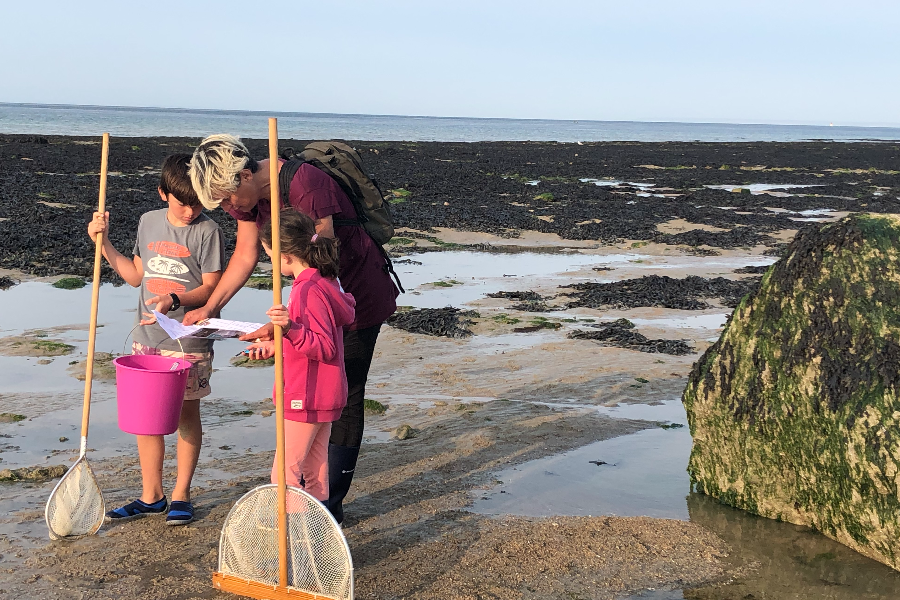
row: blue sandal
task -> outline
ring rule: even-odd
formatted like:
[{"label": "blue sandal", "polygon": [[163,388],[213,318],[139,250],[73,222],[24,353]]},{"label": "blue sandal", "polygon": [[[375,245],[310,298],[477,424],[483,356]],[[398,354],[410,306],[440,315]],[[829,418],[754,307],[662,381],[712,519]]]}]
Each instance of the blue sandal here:
[{"label": "blue sandal", "polygon": [[139,499],[119,508],[106,512],[106,518],[112,521],[122,521],[148,515],[165,513],[168,507],[167,499],[164,495],[163,498],[151,504],[145,503]]},{"label": "blue sandal", "polygon": [[184,525],[189,523],[194,520],[194,509],[191,502],[179,501],[172,501],[168,513],[166,520],[166,524],[172,526]]}]

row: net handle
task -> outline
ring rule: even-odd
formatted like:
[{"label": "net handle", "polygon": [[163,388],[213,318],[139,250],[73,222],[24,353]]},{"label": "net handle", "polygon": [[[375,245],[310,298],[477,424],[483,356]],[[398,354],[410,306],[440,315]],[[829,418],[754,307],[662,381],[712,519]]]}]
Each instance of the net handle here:
[{"label": "net handle", "polygon": [[[276,464],[278,475],[278,538],[279,560],[279,587],[286,588],[288,584],[286,494],[285,463],[284,399],[283,354],[283,336],[282,327],[275,325],[274,332],[276,422]],[[273,300],[274,305],[282,305],[280,225],[280,204],[278,145],[277,118],[268,118],[270,206],[271,207]]]},{"label": "net handle", "polygon": [[[95,239],[95,251],[94,260],[90,318],[85,380],[81,429],[81,441],[80,456],[85,456],[89,421],[95,348],[100,286],[100,272],[102,256],[103,232],[98,232]],[[98,212],[104,215],[106,204],[109,143],[109,133],[103,133],[102,140],[100,178],[98,206]]]}]

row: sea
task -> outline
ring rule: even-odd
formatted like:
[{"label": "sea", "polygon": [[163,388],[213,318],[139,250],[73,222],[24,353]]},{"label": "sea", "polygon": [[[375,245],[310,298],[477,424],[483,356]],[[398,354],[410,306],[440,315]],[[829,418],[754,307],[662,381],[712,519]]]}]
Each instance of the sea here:
[{"label": "sea", "polygon": [[871,140],[900,141],[900,127],[866,127],[797,125],[570,120],[480,118],[247,111],[0,103],[0,134],[96,136],[104,132],[121,137],[179,136],[200,138],[215,133],[227,133],[248,138],[267,138],[267,117],[277,117],[280,139],[335,139],[377,141],[428,141],[451,142],[506,141],[551,141],[562,142],[629,141],[652,142],[675,141],[727,142],[831,140],[845,142]]}]

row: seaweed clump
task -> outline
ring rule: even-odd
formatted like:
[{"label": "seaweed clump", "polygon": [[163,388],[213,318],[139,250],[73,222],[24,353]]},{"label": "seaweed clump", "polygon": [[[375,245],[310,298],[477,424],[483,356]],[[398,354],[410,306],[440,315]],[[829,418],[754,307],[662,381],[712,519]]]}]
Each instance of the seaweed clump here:
[{"label": "seaweed clump", "polygon": [[473,331],[468,327],[475,322],[471,319],[480,315],[475,311],[466,311],[453,307],[449,307],[434,309],[427,308],[423,309],[413,309],[395,313],[386,321],[390,326],[410,332],[442,337],[461,338],[471,336]]},{"label": "seaweed clump", "polygon": [[58,478],[66,473],[67,467],[60,465],[46,466],[28,467],[16,469],[8,469],[0,470],[0,482],[18,482],[22,481],[35,482],[40,482]]},{"label": "seaweed clump", "polygon": [[726,307],[736,307],[743,296],[756,290],[759,285],[760,278],[748,278],[741,280],[732,280],[721,277],[709,278],[694,276],[678,279],[665,276],[650,275],[638,278],[609,283],[580,283],[560,287],[576,290],[562,295],[575,298],[567,304],[568,308],[585,307],[597,309],[605,308],[626,309],[641,307],[660,307],[673,309],[700,310],[710,308],[710,304],[702,299],[719,298]]},{"label": "seaweed clump", "polygon": [[693,353],[693,349],[687,342],[680,340],[650,339],[634,330],[634,323],[624,318],[615,321],[593,325],[594,331],[578,330],[572,332],[567,336],[571,339],[582,339],[598,341],[601,345],[619,347],[649,353],[661,353],[673,355],[683,355]]},{"label": "seaweed clump", "polygon": [[785,256],[764,274],[760,288],[741,302],[720,338],[694,365],[683,397],[694,442],[688,468],[694,489],[730,505],[771,518],[808,526],[874,559],[900,570],[900,303],[900,215],[854,215],[835,223],[803,229],[788,247]]},{"label": "seaweed clump", "polygon": [[544,301],[549,297],[545,297],[531,290],[526,291],[503,291],[487,294],[487,297],[494,298],[501,298],[520,301],[516,304],[511,305],[511,309],[527,312],[546,312],[556,310]]},{"label": "seaweed clump", "polygon": [[0,290],[6,290],[16,285],[20,282],[8,276],[2,276],[0,279]]}]

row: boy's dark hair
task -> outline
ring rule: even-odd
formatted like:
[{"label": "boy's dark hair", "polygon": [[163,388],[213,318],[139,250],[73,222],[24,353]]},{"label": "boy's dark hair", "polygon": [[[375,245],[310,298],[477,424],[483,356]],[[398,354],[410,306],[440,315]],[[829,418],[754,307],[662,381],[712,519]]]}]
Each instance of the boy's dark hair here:
[{"label": "boy's dark hair", "polygon": [[[289,207],[284,207],[280,213],[280,232],[281,252],[299,259],[311,267],[316,268],[322,276],[331,279],[337,278],[339,270],[338,239],[318,235],[315,240],[312,239],[316,234],[314,221],[308,216]],[[272,229],[271,220],[261,225],[260,234],[261,241],[271,248],[272,242]]]},{"label": "boy's dark hair", "polygon": [[200,205],[200,201],[192,185],[188,172],[192,156],[188,154],[174,154],[165,158],[161,169],[159,186],[164,194],[171,194],[184,205],[194,207]]}]

